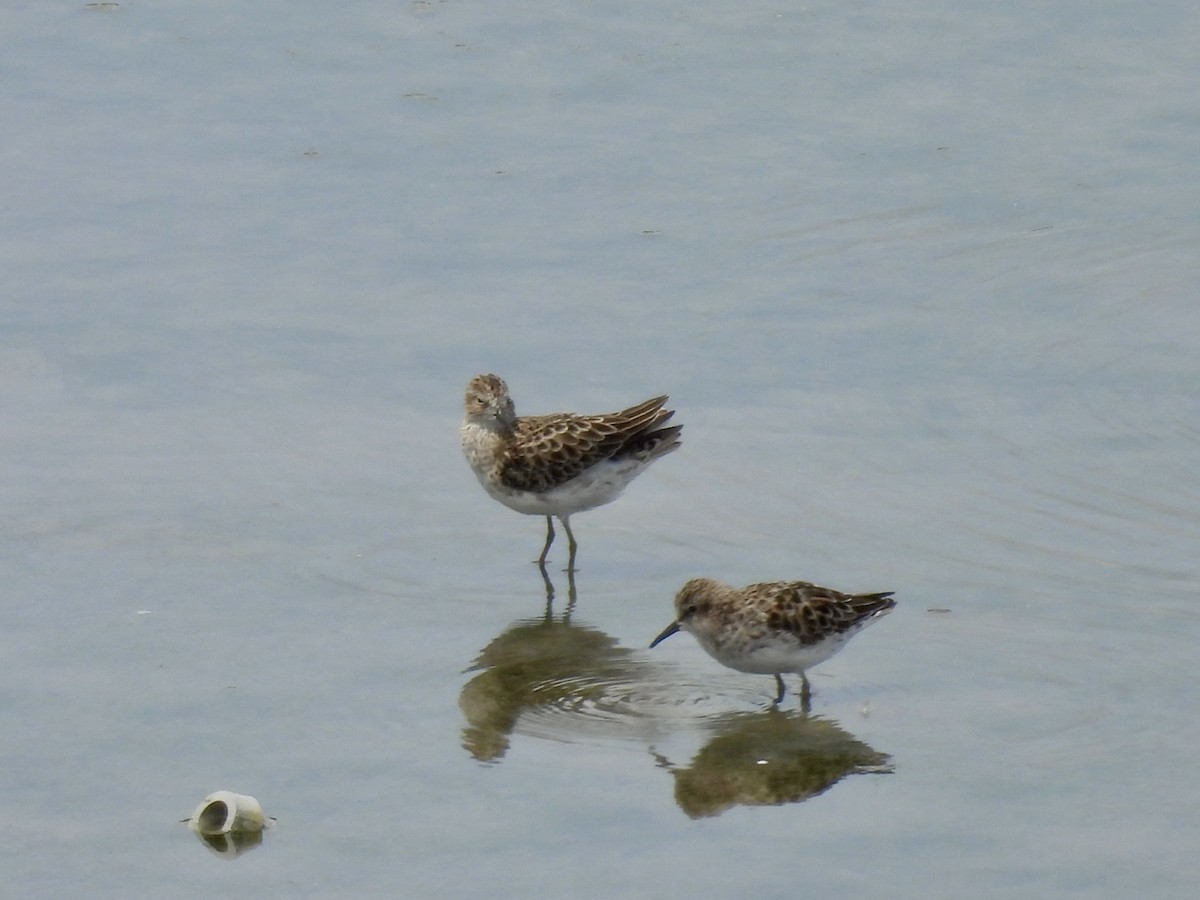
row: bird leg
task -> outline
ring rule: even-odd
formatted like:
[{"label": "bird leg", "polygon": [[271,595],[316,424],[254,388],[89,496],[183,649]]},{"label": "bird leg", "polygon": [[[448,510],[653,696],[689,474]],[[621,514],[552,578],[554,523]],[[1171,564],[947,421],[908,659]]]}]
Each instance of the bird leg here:
[{"label": "bird leg", "polygon": [[801,704],[801,711],[806,715],[810,712],[811,704],[811,690],[810,685],[804,672],[801,672],[801,692],[800,696]]},{"label": "bird leg", "polygon": [[781,703],[785,695],[786,689],[783,679],[779,673],[775,673],[775,677],[778,689],[776,696],[772,704],[776,706]]},{"label": "bird leg", "polygon": [[546,516],[547,530],[547,535],[545,543],[540,556],[536,561],[540,567],[544,568],[547,555],[555,536],[552,520],[550,516]]}]

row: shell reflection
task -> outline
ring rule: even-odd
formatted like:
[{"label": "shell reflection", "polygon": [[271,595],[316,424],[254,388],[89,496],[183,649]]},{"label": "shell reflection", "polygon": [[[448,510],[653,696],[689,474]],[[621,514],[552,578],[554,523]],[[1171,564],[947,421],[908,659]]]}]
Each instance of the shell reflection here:
[{"label": "shell reflection", "polygon": [[198,839],[217,856],[229,860],[235,859],[244,853],[254,849],[261,845],[263,840],[263,832],[230,832],[210,834],[195,832]]},{"label": "shell reflection", "polygon": [[715,817],[735,805],[762,806],[800,802],[823,793],[848,774],[892,773],[889,756],[862,743],[831,720],[773,709],[758,713],[733,713],[714,727],[718,733],[701,748],[686,767],[675,767],[659,756],[660,763],[674,774],[676,803],[691,818]]}]

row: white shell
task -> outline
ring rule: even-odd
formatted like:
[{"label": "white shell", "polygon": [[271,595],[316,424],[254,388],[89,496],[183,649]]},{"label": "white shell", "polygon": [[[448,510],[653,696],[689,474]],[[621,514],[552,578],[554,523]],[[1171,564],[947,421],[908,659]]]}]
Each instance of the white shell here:
[{"label": "white shell", "polygon": [[254,797],[222,790],[209,794],[195,810],[188,822],[190,828],[202,835],[210,835],[234,833],[257,833],[262,831],[267,823],[260,805]]}]

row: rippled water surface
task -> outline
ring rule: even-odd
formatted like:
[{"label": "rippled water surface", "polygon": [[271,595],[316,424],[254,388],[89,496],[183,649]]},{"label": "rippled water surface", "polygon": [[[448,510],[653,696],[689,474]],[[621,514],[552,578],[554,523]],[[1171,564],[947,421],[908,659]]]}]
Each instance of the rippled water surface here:
[{"label": "rippled water surface", "polygon": [[[4,217],[1,221],[0,652],[0,770],[6,774],[0,829],[6,889],[27,897],[463,897],[1192,897],[1199,882],[1196,665],[1200,519],[1198,55],[1200,14],[1192,4],[839,4],[352,2],[339,4],[27,3],[1,14]],[[612,505],[574,518],[580,570],[571,584],[556,546],[546,583],[534,565],[544,526],[488,499],[459,455],[456,431],[467,378],[485,370],[505,376],[521,412],[605,411],[668,392],[685,440]],[[736,582],[804,578],[847,590],[895,590],[900,606],[812,674],[813,709],[769,708],[773,679],[724,670],[684,634],[649,651],[680,584],[698,574]],[[218,788],[255,795],[277,822],[260,843],[213,849],[178,821]]]}]

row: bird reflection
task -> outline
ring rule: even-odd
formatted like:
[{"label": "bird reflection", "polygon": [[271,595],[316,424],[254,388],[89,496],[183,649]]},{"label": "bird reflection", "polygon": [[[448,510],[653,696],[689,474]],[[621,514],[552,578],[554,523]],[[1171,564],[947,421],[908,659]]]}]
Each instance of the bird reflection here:
[{"label": "bird reflection", "polygon": [[659,764],[674,774],[676,803],[692,819],[717,816],[735,805],[762,806],[801,802],[822,793],[849,774],[893,772],[888,756],[859,741],[830,719],[786,712],[773,708],[763,712],[729,714],[714,726],[718,733],[702,748],[686,767],[674,767],[663,757],[656,754]]},{"label": "bird reflection", "polygon": [[[545,591],[546,603],[545,615],[549,617],[552,613],[552,605],[556,595],[555,587],[550,577],[544,562],[538,562],[537,565],[543,581]],[[577,599],[577,591],[574,577],[575,569],[568,569],[566,573],[568,589],[568,602],[565,612],[565,619],[569,619]]]},{"label": "bird reflection", "polygon": [[497,761],[505,755],[513,731],[523,713],[538,711],[564,718],[582,711],[589,712],[605,705],[605,695],[613,684],[627,683],[638,664],[633,651],[618,646],[616,639],[590,626],[572,624],[570,619],[575,597],[573,582],[567,611],[557,620],[552,614],[549,596],[544,616],[516,621],[487,645],[467,671],[478,672],[460,691],[459,705],[468,722],[463,731],[463,746],[479,761]]}]

